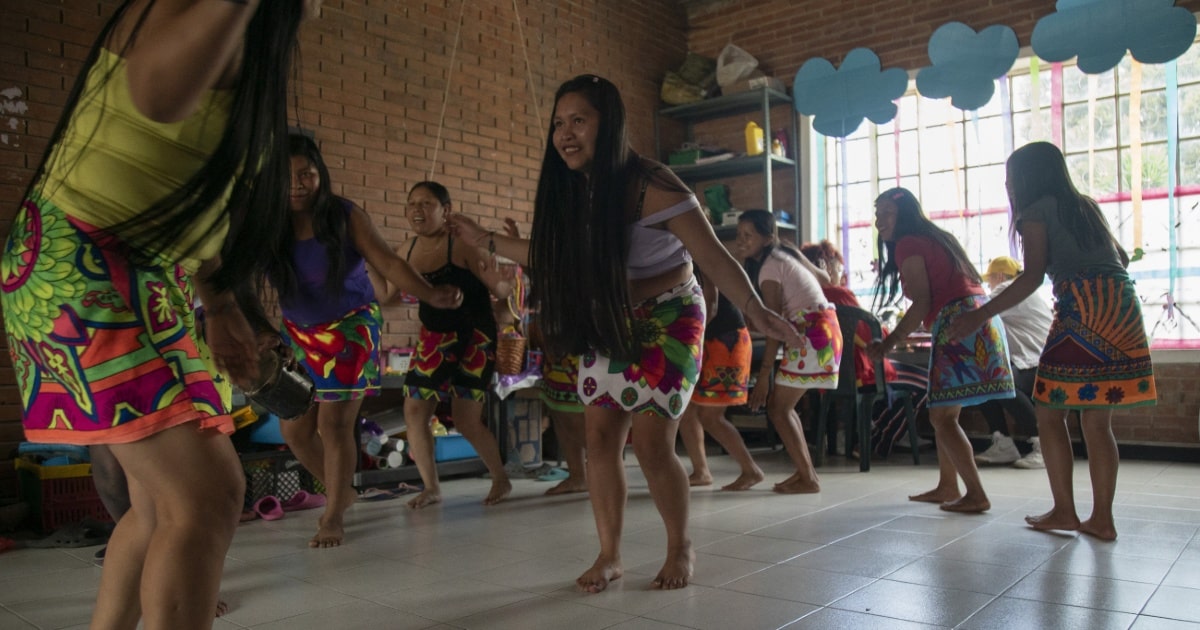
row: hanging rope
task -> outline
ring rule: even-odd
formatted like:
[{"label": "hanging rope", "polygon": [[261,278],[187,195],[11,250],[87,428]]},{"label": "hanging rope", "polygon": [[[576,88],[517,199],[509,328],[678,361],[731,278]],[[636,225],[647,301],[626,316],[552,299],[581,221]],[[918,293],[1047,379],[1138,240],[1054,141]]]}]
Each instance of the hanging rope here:
[{"label": "hanging rope", "polygon": [[518,7],[517,0],[513,0],[514,13],[519,33],[521,45],[527,72],[527,81],[536,120],[535,126],[542,124],[542,119],[540,113],[531,67],[527,50],[526,41],[523,29],[523,21],[520,15]]},{"label": "hanging rope", "polygon": [[437,162],[445,116],[449,92],[455,67],[455,62],[457,50],[460,39],[465,13],[466,0],[462,0],[460,11],[450,62],[448,67],[443,98],[435,140],[434,151],[429,172],[426,179],[432,181]]}]

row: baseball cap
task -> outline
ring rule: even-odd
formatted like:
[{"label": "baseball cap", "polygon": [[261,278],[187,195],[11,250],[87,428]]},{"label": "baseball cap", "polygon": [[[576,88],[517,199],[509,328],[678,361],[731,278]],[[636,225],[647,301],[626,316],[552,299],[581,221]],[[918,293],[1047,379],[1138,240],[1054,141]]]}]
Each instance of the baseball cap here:
[{"label": "baseball cap", "polygon": [[1019,262],[1012,258],[1007,256],[1000,256],[995,258],[989,263],[986,274],[989,275],[993,273],[1002,273],[1009,276],[1018,276],[1021,272],[1021,267]]}]

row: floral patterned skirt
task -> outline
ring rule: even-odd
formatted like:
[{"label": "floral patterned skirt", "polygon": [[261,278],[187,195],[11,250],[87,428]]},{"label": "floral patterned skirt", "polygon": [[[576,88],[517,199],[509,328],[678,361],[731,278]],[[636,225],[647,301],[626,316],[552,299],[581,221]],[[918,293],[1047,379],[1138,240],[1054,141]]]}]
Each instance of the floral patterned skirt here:
[{"label": "floral patterned skirt", "polygon": [[834,306],[830,305],[810,311],[800,311],[793,314],[789,319],[803,340],[803,345],[799,347],[787,347],[775,377],[775,383],[787,387],[809,389],[837,389],[844,342]]},{"label": "floral patterned skirt", "polygon": [[1007,348],[1006,334],[1000,316],[993,316],[977,332],[962,339],[951,339],[946,331],[949,323],[965,310],[981,308],[987,301],[987,297],[976,295],[952,301],[941,310],[936,317],[931,331],[932,342],[929,369],[929,406],[970,406],[989,400],[1015,397],[1015,390]]},{"label": "floral patterned skirt", "polygon": [[311,326],[303,326],[285,319],[283,334],[296,359],[307,371],[313,379],[316,390],[315,400],[329,402],[346,401],[380,394],[380,366],[379,351],[381,312],[377,302],[372,302],[350,312],[335,321]]},{"label": "floral patterned skirt", "polygon": [[1140,304],[1131,280],[1126,276],[1091,274],[1058,282],[1053,289],[1056,297],[1055,316],[1038,367],[1033,396],[1038,405],[1062,409],[1101,407],[1130,407],[1156,404],[1156,387]]},{"label": "floral patterned skirt", "polygon": [[581,401],[585,404],[676,419],[682,414],[697,384],[705,319],[705,308],[701,290],[694,278],[661,295],[638,304],[634,309],[633,332],[643,350],[637,362],[628,363],[615,360],[593,351],[586,352],[579,361],[579,390]]},{"label": "floral patterned skirt", "polygon": [[186,422],[232,434],[234,427],[214,378],[209,350],[197,333],[191,278],[179,265],[141,267],[132,264],[114,247],[101,247],[103,231],[68,216],[60,208],[39,199],[26,199],[15,216],[0,266],[0,293],[10,353],[21,398],[26,439],[34,442],[84,444],[130,443]]}]

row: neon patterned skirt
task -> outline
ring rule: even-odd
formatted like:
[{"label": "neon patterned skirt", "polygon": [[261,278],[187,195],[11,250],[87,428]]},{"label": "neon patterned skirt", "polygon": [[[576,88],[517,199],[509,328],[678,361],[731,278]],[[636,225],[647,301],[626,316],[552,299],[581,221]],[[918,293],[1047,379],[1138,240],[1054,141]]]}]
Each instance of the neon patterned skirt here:
[{"label": "neon patterned skirt", "polygon": [[697,384],[705,318],[705,308],[700,287],[694,278],[656,297],[635,305],[633,329],[636,340],[642,345],[642,353],[636,362],[621,362],[593,351],[586,352],[579,362],[579,390],[581,401],[586,405],[603,407],[676,419],[682,414]]},{"label": "neon patterned skirt", "polygon": [[971,406],[993,399],[1013,398],[1015,394],[1004,326],[999,316],[993,316],[976,332],[962,339],[951,339],[947,333],[948,324],[965,310],[981,308],[987,301],[986,297],[977,295],[965,297],[947,304],[936,316],[931,333],[932,342],[929,369],[929,406]]},{"label": "neon patterned skirt", "polygon": [[843,350],[843,341],[835,308],[831,305],[811,311],[794,313],[789,319],[803,340],[802,347],[786,347],[783,358],[775,376],[775,383],[787,387],[809,389],[836,389]]},{"label": "neon patterned skirt", "polygon": [[1104,408],[1132,407],[1156,404],[1156,384],[1140,304],[1131,280],[1126,275],[1079,275],[1055,284],[1054,291],[1056,298],[1055,315],[1038,367],[1033,396],[1037,404],[1059,409]]},{"label": "neon patterned skirt", "polygon": [[445,401],[459,399],[485,402],[495,366],[495,341],[492,335],[480,329],[470,328],[461,333],[432,331],[422,326],[416,351],[405,379],[404,391],[406,397],[423,400]]},{"label": "neon patterned skirt", "polygon": [[197,334],[191,278],[181,266],[137,267],[113,250],[98,246],[101,231],[90,225],[70,219],[62,210],[42,200],[25,200],[15,217],[0,264],[0,292],[10,353],[21,398],[26,439],[34,442],[84,444],[129,443],[174,426],[190,423],[232,434],[234,426],[214,379],[209,351]]},{"label": "neon patterned skirt", "polygon": [[297,361],[303,365],[313,379],[316,390],[315,400],[319,402],[347,401],[380,394],[380,369],[379,350],[381,315],[378,303],[372,302],[350,312],[335,321],[311,326],[301,326],[285,319],[283,334]]},{"label": "neon patterned skirt", "polygon": [[741,327],[705,341],[698,385],[692,396],[691,404],[724,407],[745,404],[748,398],[748,385],[752,355],[752,343],[747,327]]},{"label": "neon patterned skirt", "polygon": [[559,358],[546,357],[543,367],[543,371],[541,383],[540,397],[544,404],[553,410],[568,413],[582,413],[584,408],[578,393],[578,373],[579,357],[575,355],[565,355]]}]

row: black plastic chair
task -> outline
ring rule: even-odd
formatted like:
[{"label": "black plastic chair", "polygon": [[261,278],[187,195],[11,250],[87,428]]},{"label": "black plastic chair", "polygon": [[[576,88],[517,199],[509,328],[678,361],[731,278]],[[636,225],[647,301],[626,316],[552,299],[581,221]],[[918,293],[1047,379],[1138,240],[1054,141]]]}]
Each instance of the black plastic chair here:
[{"label": "black plastic chair", "polygon": [[[838,418],[842,419],[846,429],[845,452],[851,452],[852,427],[857,431],[860,471],[865,472],[870,470],[871,440],[874,404],[880,399],[887,401],[889,391],[882,359],[874,361],[875,381],[875,390],[860,391],[856,384],[856,377],[854,357],[854,338],[859,322],[866,322],[872,339],[881,339],[883,335],[879,320],[871,313],[863,309],[851,306],[837,305],[836,311],[843,340],[843,351],[839,374],[838,387],[834,390],[822,390],[816,435],[815,466],[823,466],[826,452],[826,435],[830,425],[830,411],[837,401]],[[920,463],[917,448],[916,414],[909,397],[905,395],[905,413],[907,418],[909,438],[915,464]],[[833,425],[836,432],[836,421]]]}]

